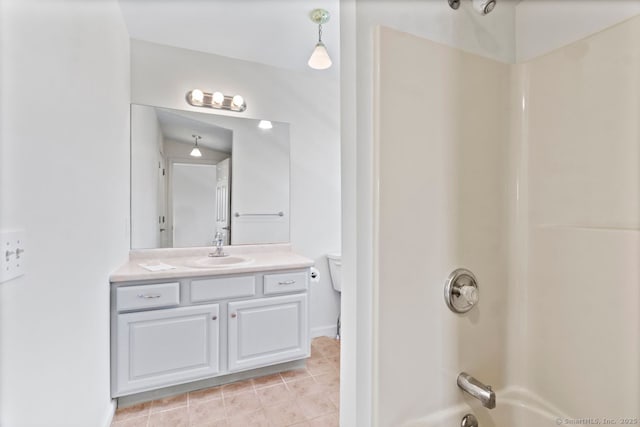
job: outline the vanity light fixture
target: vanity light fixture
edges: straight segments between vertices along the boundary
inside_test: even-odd
[[[211,93],[205,92],[199,89],[193,89],[186,94],[186,100],[191,106],[228,110],[238,112],[242,112],[246,110],[247,106],[242,96],[238,95],[233,96],[225,95],[220,92],[215,92]]]
[[[198,140],[202,138],[201,136],[193,134],[192,137],[196,138],[195,139],[195,146],[191,152],[190,155],[193,157],[202,157],[202,154],[198,147]]]
[[[258,125],[259,128],[264,130],[268,130],[273,128],[272,122],[267,120],[260,120],[259,124]]]
[[[311,21],[318,25],[318,41],[308,61],[309,67],[319,70],[323,70],[331,67],[332,63],[325,45],[322,41],[322,25],[329,21],[330,17],[329,12],[323,9],[314,9],[310,14]]]

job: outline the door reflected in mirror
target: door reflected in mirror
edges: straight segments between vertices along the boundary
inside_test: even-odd
[[[131,110],[131,249],[211,246],[217,231],[222,233],[225,245],[278,243],[289,242],[289,179],[290,173],[289,124],[271,121],[273,127],[267,128],[257,120],[132,104]],[[196,142],[201,156],[196,157],[192,155]]]

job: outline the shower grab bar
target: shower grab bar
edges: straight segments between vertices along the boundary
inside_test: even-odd
[[[277,216],[282,217],[284,216],[284,212],[280,211],[281,212],[273,213],[243,213],[235,212],[234,216],[236,217],[247,216]]]

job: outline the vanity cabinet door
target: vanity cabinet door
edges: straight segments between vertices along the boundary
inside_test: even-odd
[[[308,357],[310,349],[308,331],[307,294],[302,294],[292,295],[235,302],[229,303],[228,309],[228,365],[229,371],[239,371],[265,365]]]
[[[216,375],[219,371],[219,304],[206,305],[120,314],[117,318],[117,366],[115,396],[144,391]]]

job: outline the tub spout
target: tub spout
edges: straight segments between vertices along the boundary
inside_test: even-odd
[[[491,386],[485,385],[477,380],[469,374],[463,372],[458,375],[457,384],[461,389],[480,401],[484,407],[491,409],[495,408],[496,404],[495,392],[491,388]]]

